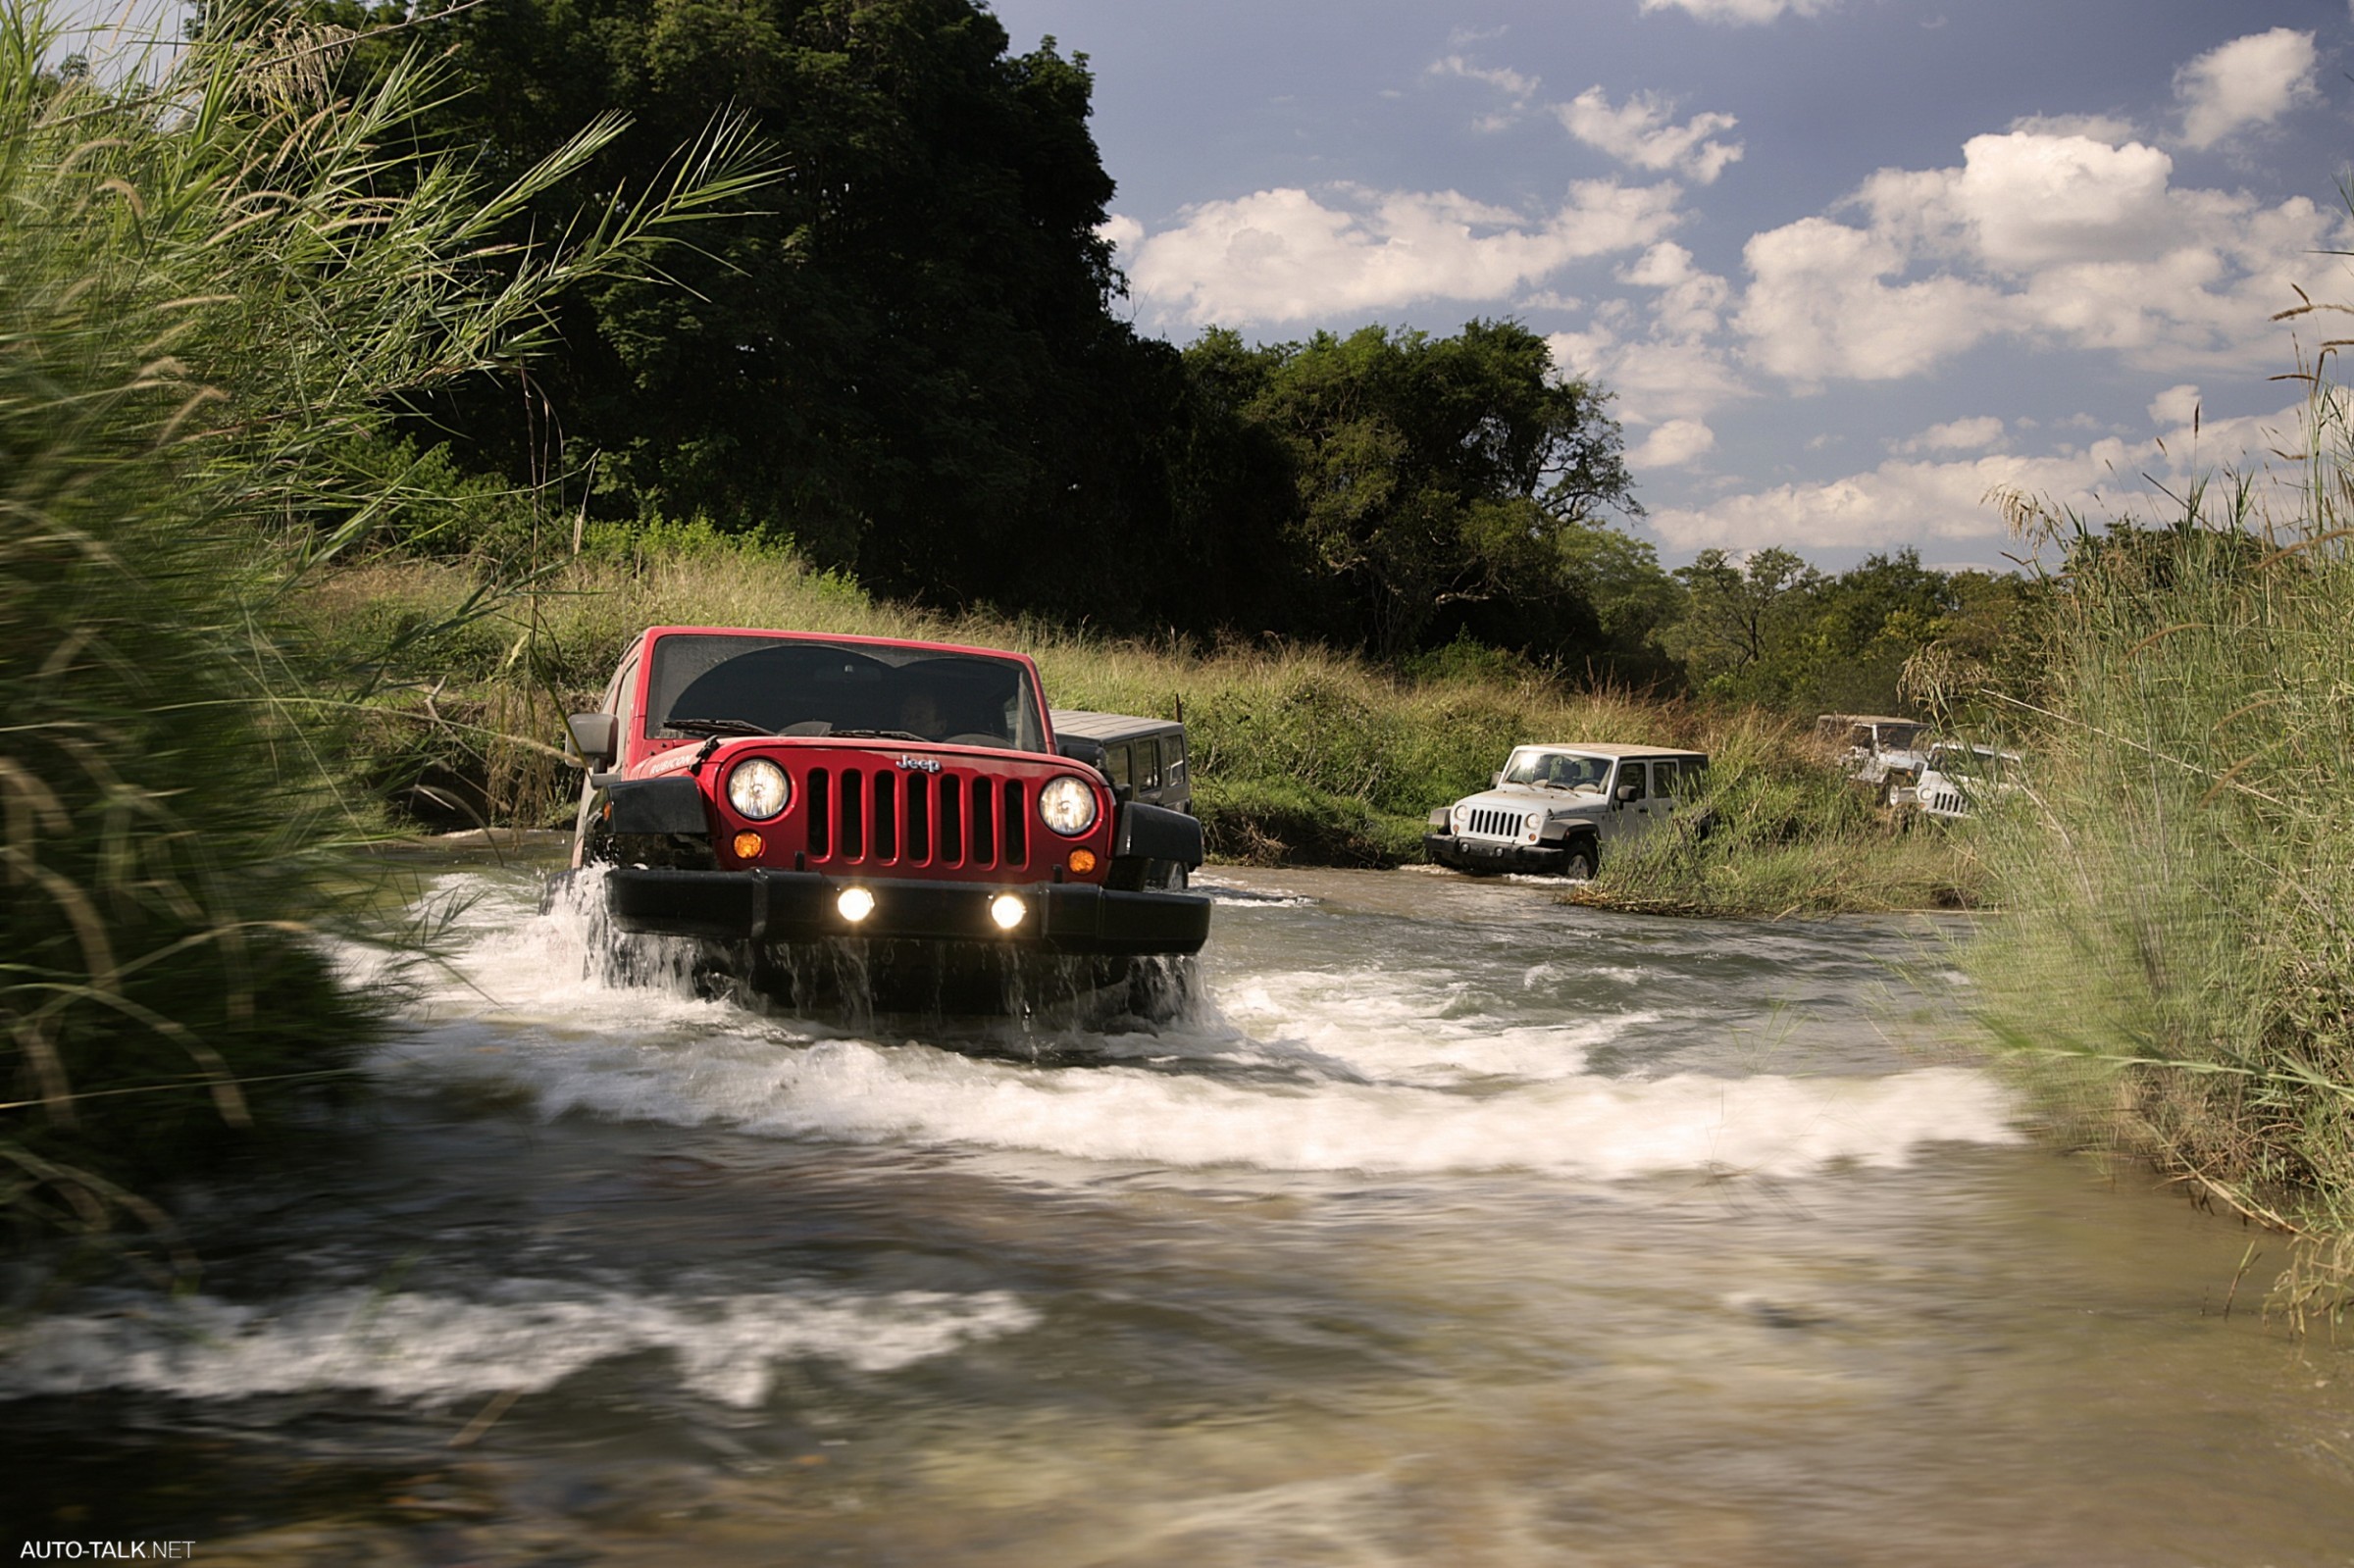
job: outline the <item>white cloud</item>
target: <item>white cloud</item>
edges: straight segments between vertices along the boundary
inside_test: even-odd
[[[1145,230],[1141,223],[1130,217],[1115,213],[1108,215],[1097,230],[1099,236],[1120,251],[1130,251],[1144,238]]]
[[[1986,497],[2002,488],[2023,489],[2092,513],[2101,512],[2100,486],[2133,479],[2136,456],[2155,448],[2129,448],[2114,439],[2080,451],[2043,459],[1999,454],[1951,462],[1890,461],[1873,470],[1825,482],[1787,485],[1724,498],[1702,508],[1654,510],[1647,520],[1671,548],[1852,547],[1874,548],[1919,540],[1989,538],[2003,534],[2004,521]]]
[[[2231,40],[2194,59],[2177,73],[2174,86],[2183,109],[2182,144],[2196,151],[2210,147],[2240,129],[2272,123],[2294,106],[2314,98],[2317,56],[2314,35],[2283,26]]]
[[[1682,466],[1695,460],[1716,446],[1714,433],[1705,423],[1690,419],[1673,419],[1655,427],[1640,444],[1626,453],[1626,462],[1636,472]]]
[[[2135,141],[2115,146],[2082,134],[2014,131],[1970,138],[1961,167],[1922,171],[1883,170],[1867,180],[1848,205],[1867,216],[1862,228],[1817,216],[1752,237],[1744,253],[1753,278],[1737,316],[1752,363],[1806,385],[1835,377],[1873,379],[1916,375],[1993,336],[2011,336],[2032,346],[2107,350],[2143,370],[2218,366],[2276,351],[2272,315],[2296,299],[2291,286],[2314,276],[2317,252],[2345,247],[2348,226],[2300,196],[2268,208],[2246,194],[2173,186],[2173,161],[2163,152]]]
[[[1814,217],[1750,238],[1743,252],[1753,279],[1736,319],[1752,361],[1766,370],[1806,385],[1835,377],[1881,380],[1919,374],[1996,330],[2004,304],[1994,289],[1948,276],[1911,283],[1889,282],[1910,265],[1905,252],[1892,238]]]
[[[1525,103],[1541,84],[1539,78],[1522,75],[1508,69],[1477,67],[1462,55],[1452,55],[1437,61],[1427,68],[1427,75],[1460,77],[1484,82],[1511,100],[1516,107]]]
[[[1556,333],[1548,339],[1557,364],[1572,374],[1593,379],[1614,394],[1613,414],[1627,425],[1639,428],[1680,421],[1697,424],[1715,409],[1753,394],[1727,355],[1722,328],[1732,291],[1726,278],[1695,269],[1690,251],[1663,240],[1617,274],[1619,281],[1657,290],[1646,324],[1633,301],[1610,301],[1597,311],[1584,331]]]
[[[1727,497],[1702,507],[1654,510],[1647,520],[1671,549],[1723,547],[1879,548],[1925,540],[1995,540],[2005,535],[2004,520],[1989,497],[2002,490],[2022,490],[2097,521],[2127,511],[2150,512],[2167,504],[2151,492],[2145,475],[2180,493],[2189,476],[2227,467],[2260,474],[2259,494],[2277,503],[2294,504],[2296,475],[2265,462],[2267,451],[2290,444],[2306,411],[2298,404],[2272,416],[2248,417],[2208,425],[2197,443],[2110,438],[2038,456],[2001,453],[1949,461],[1891,460],[1869,471],[1823,482],[1790,484]]]
[[[1924,452],[1981,450],[1995,445],[2004,439],[2006,428],[2003,420],[1992,415],[1956,420],[1937,425],[1916,435],[1893,443],[1893,450],[1902,456]]]
[[[1671,9],[1683,10],[1701,21],[1752,25],[1769,23],[1786,14],[1809,18],[1829,9],[1833,0],[1642,0],[1641,11],[1647,13]]]
[[[1130,249],[1129,277],[1139,298],[1169,318],[1197,325],[1218,322],[1236,325],[1361,315],[1428,299],[1503,301],[1573,262],[1648,246],[1676,225],[1679,191],[1671,184],[1631,187],[1607,180],[1577,182],[1558,212],[1533,216],[1477,202],[1457,192],[1383,192],[1353,186],[1331,187],[1324,199],[1299,188],[1274,189],[1188,208],[1178,226],[1140,239]]]
[[[2153,422],[2163,427],[2180,428],[2189,426],[2200,406],[2200,390],[2197,385],[2185,383],[2174,386],[2160,393],[2147,405],[2147,412]]]
[[[1673,123],[1673,103],[1644,92],[1633,95],[1623,107],[1613,107],[1602,86],[1587,89],[1569,103],[1555,106],[1555,112],[1571,135],[1631,166],[1656,173],[1673,170],[1701,184],[1713,183],[1724,168],[1743,157],[1743,144],[1711,139],[1737,126],[1735,116],[1715,112],[1702,113],[1680,126]]]

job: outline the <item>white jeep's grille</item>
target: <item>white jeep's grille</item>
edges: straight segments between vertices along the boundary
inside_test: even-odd
[[[1964,796],[1951,789],[1940,788],[1930,791],[1924,801],[1925,808],[1933,812],[1955,815],[1968,815],[1968,804]]]
[[[1516,839],[1523,832],[1524,816],[1521,812],[1476,807],[1470,811],[1466,833],[1474,835]]]

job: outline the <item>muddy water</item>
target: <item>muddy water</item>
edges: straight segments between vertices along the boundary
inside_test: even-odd
[[[194,1193],[208,1272],[190,1296],[54,1283],[0,1328],[0,1521],[39,1540],[188,1539],[206,1563],[826,1563],[951,1565],[1562,1564],[2354,1564],[2354,1359],[2247,1311],[2278,1246],[2172,1197],[2023,1141],[2005,1094],[1952,1046],[1967,992],[1925,922],[1707,924],[1627,919],[1552,905],[1543,887],[1418,873],[1224,874],[1201,1015],[1155,1032],[829,1025],[600,981],[584,920],[537,913],[531,869],[450,865],[440,885],[472,895],[459,966],[428,983],[352,1125],[300,1187]],[[2260,1252],[2229,1317],[2224,1307],[2252,1239]]]

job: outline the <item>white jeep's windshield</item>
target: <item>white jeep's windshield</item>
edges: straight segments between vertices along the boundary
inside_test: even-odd
[[[1515,753],[1506,771],[1504,783],[1601,791],[1606,786],[1611,768],[1611,759],[1561,751],[1531,750]]]
[[[812,639],[685,633],[662,636],[654,645],[644,733],[649,737],[753,733],[798,735],[859,735],[987,745],[1029,751],[1045,748],[1039,706],[1026,667],[1012,660],[931,648],[841,643]]]

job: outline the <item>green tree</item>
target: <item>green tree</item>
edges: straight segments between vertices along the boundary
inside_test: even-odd
[[[1791,551],[1777,546],[1755,551],[1740,561],[1721,548],[1708,548],[1673,575],[1686,588],[1685,616],[1661,635],[1662,646],[1683,665],[1694,690],[1734,700],[1779,703],[1790,701],[1793,679],[1804,656],[1803,644],[1825,581],[1819,572]]]
[[[1106,308],[1119,285],[1100,228],[1112,190],[1088,127],[1092,83],[1085,60],[1053,45],[1013,54],[1003,27],[977,0],[428,0],[424,15],[472,91],[453,98],[432,132],[496,174],[538,156],[591,114],[627,112],[637,126],[517,223],[544,230],[586,193],[654,177],[674,147],[731,105],[751,117],[790,172],[760,211],[712,226],[660,276],[580,289],[562,311],[565,353],[530,389],[478,387],[426,411],[467,442],[469,459],[522,477],[595,462],[592,509],[603,516],[705,516],[724,529],[787,531],[821,565],[852,568],[876,589],[954,605],[980,600],[1078,613],[1101,608],[1130,580],[1150,582],[1169,524],[1165,484],[1149,437],[1178,395],[1173,350],[1143,342]]]
[[[1289,535],[1314,578],[1337,595],[1347,633],[1386,658],[1421,645],[1453,608],[1560,602],[1572,595],[1560,540],[1566,531],[1591,527],[1605,510],[1633,508],[1617,429],[1603,411],[1604,395],[1588,383],[1557,378],[1545,341],[1517,324],[1475,321],[1448,339],[1376,327],[1258,349],[1241,366],[1232,337],[1211,333],[1188,356],[1228,366],[1226,375],[1251,387],[1241,411],[1277,442],[1289,461],[1297,501]]]

